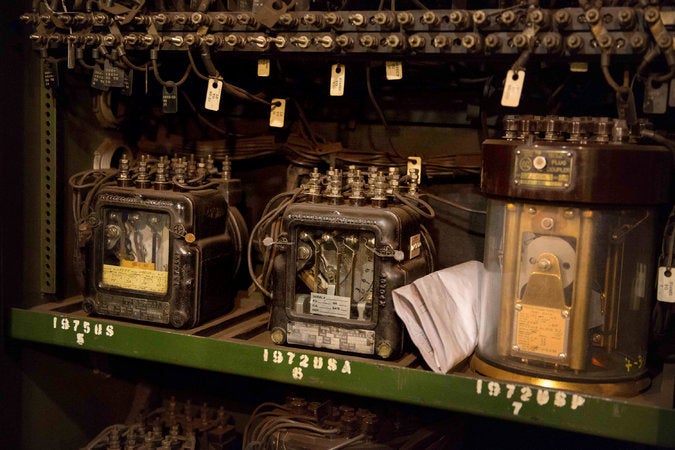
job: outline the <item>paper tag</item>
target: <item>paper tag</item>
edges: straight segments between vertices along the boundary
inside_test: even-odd
[[[99,65],[95,65],[95,66],[92,72],[92,76],[90,86],[96,89],[104,91],[108,91],[110,86],[106,83],[106,79],[104,71],[102,69]]]
[[[205,102],[205,109],[213,111],[218,111],[221,97],[221,93],[223,85],[223,82],[214,78],[209,78],[208,85]]]
[[[386,80],[399,80],[403,78],[402,67],[402,63],[399,61],[385,61],[386,73]]]
[[[177,107],[177,86],[163,86],[162,95],[162,109],[163,113],[176,113],[178,108]]]
[[[43,82],[46,89],[54,88],[58,87],[59,83],[58,78],[58,71],[56,66],[52,62],[45,61],[43,68],[44,68],[43,75]]]
[[[259,61],[258,59],[257,70],[257,76],[260,77],[269,77],[270,75],[270,60],[268,59],[260,59]]]
[[[658,272],[657,295],[657,299],[662,302],[675,303],[675,272],[671,269],[669,270],[665,267],[659,267]]]
[[[286,101],[285,99],[272,99],[271,103],[271,107],[269,125],[270,127],[283,128],[284,124],[285,111]]]
[[[675,79],[670,80],[670,90],[668,104],[669,107],[675,107]]]
[[[645,84],[643,107],[643,112],[646,114],[663,114],[667,111],[668,93],[668,83],[662,83],[657,87],[654,86],[651,80],[647,80]]]
[[[312,292],[310,295],[310,313],[313,314],[325,316],[338,317],[346,319],[350,319],[350,313],[351,297],[339,296],[330,293],[326,294],[316,293]]]
[[[124,71],[120,68],[115,66],[113,63],[106,59],[104,62],[104,72],[106,83],[109,87],[120,88],[124,87]]]
[[[124,84],[121,90],[121,94],[127,96],[131,96],[133,92],[133,77],[134,71],[133,69],[129,69],[125,74],[124,79]]]
[[[501,105],[509,107],[517,107],[519,104],[525,77],[525,71],[521,70],[516,71],[508,70],[505,82]]]
[[[333,64],[331,68],[331,77],[330,92],[330,96],[344,96],[344,88],[346,72],[345,66],[342,64]]]

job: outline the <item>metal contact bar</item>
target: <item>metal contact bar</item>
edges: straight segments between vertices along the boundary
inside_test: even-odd
[[[42,293],[51,294],[56,293],[56,178],[56,122],[57,116],[56,101],[52,88],[40,83],[40,203],[39,207],[40,213],[40,289]],[[41,73],[45,73],[45,65],[50,63],[41,58]]]

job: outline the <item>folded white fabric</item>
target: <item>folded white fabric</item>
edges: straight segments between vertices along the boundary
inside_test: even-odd
[[[465,263],[432,273],[393,291],[393,300],[396,312],[404,323],[413,342],[417,347],[427,363],[435,372],[446,373],[473,352],[477,343],[481,292],[484,271],[483,264],[478,261],[470,261]]]

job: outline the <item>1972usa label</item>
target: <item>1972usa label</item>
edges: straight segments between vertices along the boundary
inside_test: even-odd
[[[316,355],[309,355],[292,351],[278,350],[273,350],[265,348],[262,355],[263,362],[279,365],[285,365],[289,367],[291,375],[295,380],[303,380],[306,371],[312,371],[319,372],[324,371],[343,374],[344,375],[351,375],[351,363],[347,360],[341,360],[331,357]]]

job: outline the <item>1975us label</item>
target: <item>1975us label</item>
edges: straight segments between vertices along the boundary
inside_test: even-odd
[[[109,338],[115,335],[115,330],[113,324],[103,324],[88,320],[53,316],[53,329],[68,333],[72,333],[76,344],[81,345],[85,345],[85,339],[89,336],[100,336]]]

